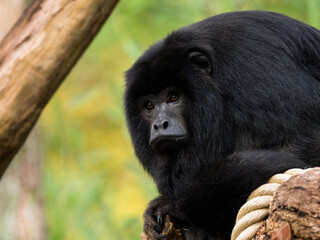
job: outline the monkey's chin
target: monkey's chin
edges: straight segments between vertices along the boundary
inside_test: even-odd
[[[184,136],[171,136],[169,137],[160,137],[154,140],[150,145],[151,149],[155,151],[163,154],[170,153],[177,151],[178,151],[186,144],[187,138]]]

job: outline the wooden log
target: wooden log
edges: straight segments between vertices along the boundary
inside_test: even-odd
[[[273,239],[274,240],[286,240],[292,239],[296,240],[309,239],[320,239],[320,168],[314,168],[301,175],[297,175],[292,177],[286,182],[279,187],[274,197],[274,199],[269,209],[269,216],[265,223],[262,225],[254,239],[259,240]]]
[[[34,125],[42,110],[53,94],[98,32],[119,0],[35,0],[26,10],[16,24],[0,44],[0,178],[11,160],[25,140],[28,134]]]

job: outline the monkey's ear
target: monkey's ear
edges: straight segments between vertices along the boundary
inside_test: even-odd
[[[209,75],[211,75],[212,71],[212,68],[211,63],[208,57],[204,54],[200,52],[190,52],[189,55],[189,59],[191,62],[192,63],[198,67],[205,73]]]

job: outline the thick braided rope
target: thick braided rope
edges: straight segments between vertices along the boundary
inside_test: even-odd
[[[236,224],[233,229],[231,237],[231,240],[251,240],[255,235],[261,223],[267,218],[268,214],[268,210],[273,198],[273,196],[278,187],[285,181],[289,179],[291,176],[304,173],[305,170],[294,168],[296,169],[291,169],[282,174],[277,174],[270,178],[267,184],[262,185],[252,192],[248,198],[246,203],[241,207],[238,213],[236,220]]]

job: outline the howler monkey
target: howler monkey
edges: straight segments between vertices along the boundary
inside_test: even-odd
[[[320,165],[320,32],[311,26],[277,13],[257,11],[245,11],[218,15],[175,31],[149,48],[126,73],[125,107],[126,117],[136,154],[144,167],[153,178],[161,195],[150,203],[144,215],[144,231],[153,239],[163,239],[161,232],[164,217],[167,213],[172,219],[174,223],[187,230],[183,239],[229,239],[237,211],[252,190],[264,183],[274,174],[296,167],[303,168]]]

